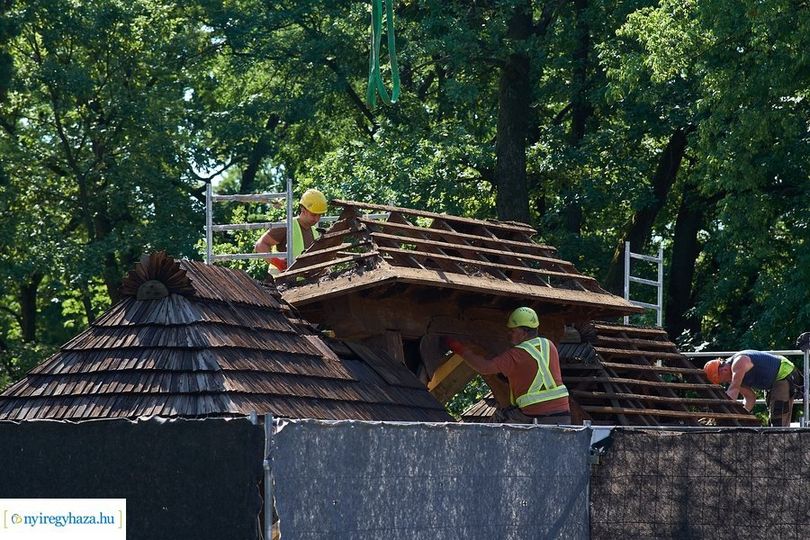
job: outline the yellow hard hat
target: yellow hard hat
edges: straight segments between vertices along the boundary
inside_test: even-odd
[[[324,195],[319,191],[315,189],[307,189],[302,196],[299,204],[312,213],[320,215],[327,212],[327,201]]]
[[[539,327],[539,322],[537,314],[532,308],[526,307],[519,307],[513,311],[510,315],[507,323],[507,327],[510,328],[525,327],[535,329]]]

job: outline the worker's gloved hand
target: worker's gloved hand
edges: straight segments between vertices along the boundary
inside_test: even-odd
[[[273,258],[269,261],[280,271],[285,271],[287,267],[287,263],[285,259],[279,258]]]
[[[459,355],[463,355],[467,348],[462,342],[454,338],[444,338],[444,345],[450,350],[454,353]]]
[[[808,351],[810,348],[810,332],[804,332],[797,338],[796,343],[796,347],[804,352]]]

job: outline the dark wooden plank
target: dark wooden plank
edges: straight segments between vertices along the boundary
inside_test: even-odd
[[[666,349],[678,350],[675,344],[667,340],[656,340],[632,338],[614,337],[598,335],[596,344],[604,344],[609,346],[613,344],[618,344],[626,347],[629,345],[641,348]]]
[[[316,270],[327,269],[335,265],[352,262],[372,258],[379,256],[379,252],[375,251],[357,254],[350,256],[309,266],[307,266],[297,270],[292,270],[279,274],[275,281],[285,282],[291,280],[291,278],[305,275]]]
[[[647,402],[659,402],[675,404],[698,405],[712,405],[720,407],[735,404],[732,400],[728,399],[724,400],[716,398],[667,397],[665,396],[615,392],[606,392],[582,390],[569,390],[570,394],[584,398],[605,399],[632,399]]]
[[[656,359],[668,359],[681,358],[684,356],[679,353],[675,353],[655,351],[633,350],[620,349],[601,347],[594,347],[594,350],[601,355],[631,357],[642,357]]]
[[[565,381],[578,382],[611,383],[616,383],[657,388],[672,388],[698,390],[699,389],[717,389],[718,385],[697,383],[678,383],[662,382],[650,380],[634,379],[606,377],[568,377]]]
[[[702,375],[705,373],[702,369],[690,368],[683,368],[663,366],[659,366],[644,364],[636,364],[609,362],[604,362],[600,362],[604,367],[608,367],[617,370],[641,371],[645,371],[665,373],[676,373]]]
[[[290,268],[296,269],[300,261],[305,261],[300,264],[307,266],[320,262],[328,255],[336,255],[343,251],[353,248],[359,248],[365,246],[371,246],[371,241],[367,239],[356,243],[344,242],[332,247],[310,251],[306,251],[300,255],[294,262],[294,266]]]
[[[531,234],[535,234],[536,230],[529,225],[512,223],[508,224],[494,221],[484,221],[431,212],[398,207],[381,205],[336,199],[331,202],[339,206],[360,208],[395,213],[400,213],[406,215],[436,219],[452,222],[476,225],[482,225],[487,227],[509,231],[518,231]]]
[[[665,337],[669,341],[669,335],[662,329],[642,327],[634,327],[627,325],[617,325],[608,323],[596,322],[592,325],[600,334],[604,332],[623,333],[629,335],[635,334],[644,335],[652,335]]]
[[[705,418],[710,418],[751,421],[752,417],[748,415],[729,413],[676,411],[656,409],[637,409],[621,407],[582,406],[585,411],[606,414],[648,415],[678,418],[690,418],[694,419]]]
[[[451,250],[474,255],[490,255],[509,260],[517,263],[524,264],[529,261],[569,268],[575,272],[560,271],[560,274],[580,278],[586,281],[595,281],[595,279],[577,272],[572,264],[564,265],[559,260],[528,254],[518,254],[500,249],[491,249],[478,246],[451,243],[423,238],[419,238],[378,232],[370,233],[374,239],[384,239],[398,243],[411,244],[444,250]],[[493,262],[481,257],[482,262]]]
[[[459,245],[448,241],[449,237],[467,243],[462,245],[473,246],[477,248],[495,251],[498,255],[505,254],[530,258],[534,260],[556,264],[566,268],[576,268],[571,262],[550,256],[537,255],[536,252],[547,252],[556,253],[556,249],[550,246],[528,242],[521,242],[502,239],[491,236],[485,236],[458,232],[449,228],[423,227],[393,222],[377,222],[370,220],[359,220],[368,225],[370,229],[386,230],[391,229],[398,230],[404,233],[423,233],[426,237],[440,237],[452,245]],[[510,248],[519,248],[525,251],[511,251]]]
[[[576,282],[584,282],[595,283],[596,280],[592,277],[580,274],[571,274],[547,270],[524,267],[494,263],[487,261],[462,258],[415,250],[407,250],[379,246],[380,252],[405,253],[415,257],[428,258],[441,258],[455,261],[475,266],[485,267],[500,270],[507,270],[536,275],[552,277],[569,280]]]

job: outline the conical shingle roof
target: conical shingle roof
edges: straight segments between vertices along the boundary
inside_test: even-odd
[[[296,418],[432,421],[453,420],[418,380],[401,364],[356,343],[336,341],[320,334],[311,324],[299,319],[294,309],[281,298],[274,286],[258,283],[243,272],[187,260],[177,261],[158,253],[142,260],[123,282],[122,300],[0,396],[0,420],[17,420],[39,418],[81,420],[94,418],[158,416],[175,417],[243,416],[252,412]]]

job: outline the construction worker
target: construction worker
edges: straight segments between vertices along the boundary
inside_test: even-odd
[[[319,234],[315,228],[321,217],[327,210],[327,202],[325,197],[319,190],[309,189],[301,196],[299,208],[299,215],[293,219],[292,244],[293,257],[296,258],[318,238]],[[287,227],[279,227],[267,230],[254,245],[254,253],[267,253],[273,251],[287,252]],[[265,260],[280,271],[287,270],[286,258],[272,257]]]
[[[520,307],[513,311],[508,318],[509,340],[515,346],[489,360],[475,353],[463,343],[455,339],[446,340],[449,349],[463,358],[473,369],[482,374],[503,374],[508,379],[512,404],[510,408],[496,412],[496,421],[511,423],[566,424],[571,422],[567,388],[563,385],[557,349],[551,341],[538,335],[539,321],[536,312],[528,307]]]
[[[716,358],[706,363],[703,369],[709,381],[714,384],[722,384],[729,383],[726,393],[730,398],[736,400],[739,395],[743,395],[745,410],[752,411],[756,398],[754,390],[765,390],[769,414],[769,426],[789,426],[791,421],[794,397],[801,384],[800,377],[793,363],[783,356],[755,350],[743,350],[726,359]]]

